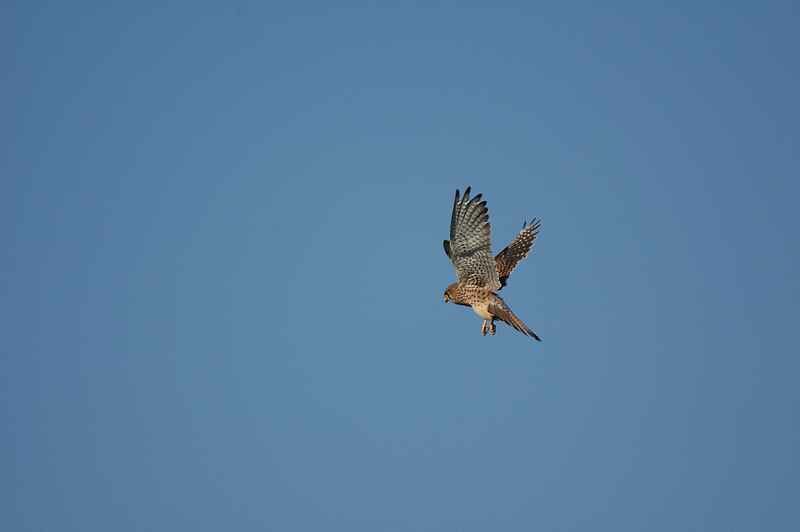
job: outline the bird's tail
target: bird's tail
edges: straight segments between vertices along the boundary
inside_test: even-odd
[[[488,305],[489,312],[497,318],[511,326],[520,332],[538,341],[542,341],[540,337],[517,316],[513,312],[507,304],[499,296],[495,295],[493,296],[494,301]]]

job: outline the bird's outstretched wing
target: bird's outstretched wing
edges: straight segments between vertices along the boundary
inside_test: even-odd
[[[518,317],[514,314],[510,308],[499,296],[493,295],[492,300],[488,306],[488,311],[494,316],[509,325],[523,334],[541,342],[540,337]]]
[[[528,256],[538,235],[541,224],[541,220],[535,219],[530,224],[524,223],[521,230],[509,245],[497,254],[495,258],[497,270],[501,287],[503,287],[507,284],[507,280],[513,270],[522,260]]]
[[[501,287],[494,258],[491,253],[489,216],[486,202],[481,200],[483,194],[479,194],[472,198],[469,197],[471,188],[467,187],[462,198],[458,190],[456,191],[452,213],[450,229],[450,241],[444,241],[444,250],[453,263],[460,283],[483,287],[493,290],[497,290]]]

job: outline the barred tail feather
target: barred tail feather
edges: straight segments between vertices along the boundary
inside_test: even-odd
[[[489,304],[488,308],[489,312],[497,318],[506,323],[523,334],[541,342],[541,338],[518,317],[514,314],[510,308],[500,297],[495,295],[495,301]]]

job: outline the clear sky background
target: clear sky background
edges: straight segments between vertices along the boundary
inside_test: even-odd
[[[0,241],[0,530],[119,531],[155,530],[542,531],[799,530],[800,526],[800,360],[796,334],[800,315],[800,241],[797,235],[800,117],[799,11],[796,2],[686,2],[663,8],[630,1],[605,7],[573,2],[488,8],[446,1],[429,8],[334,7],[256,2],[225,6],[183,1],[166,5],[8,2],[0,10]],[[469,185],[488,198],[496,250],[504,245],[528,218],[544,219],[535,253],[516,270],[502,296],[544,339],[540,345],[501,324],[495,337],[480,336],[480,320],[468,309],[442,303],[442,292],[455,276],[443,252],[454,190]]]

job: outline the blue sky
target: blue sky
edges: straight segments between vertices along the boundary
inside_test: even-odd
[[[0,527],[4,530],[476,530],[795,530],[800,524],[795,502],[800,485],[796,320],[800,314],[799,245],[796,229],[800,76],[797,7],[790,2],[677,3],[669,7],[569,3],[491,7],[447,1],[428,8],[244,3],[233,6],[174,2],[166,6],[32,3],[6,4],[0,17],[0,136],[0,238],[3,244],[0,355]],[[481,337],[479,319],[468,309],[442,304],[442,292],[454,275],[440,245],[447,234],[453,191],[468,185],[488,198],[496,250],[534,215],[544,220],[536,251],[514,274],[502,296],[544,340],[540,345],[500,324],[496,337]]]

